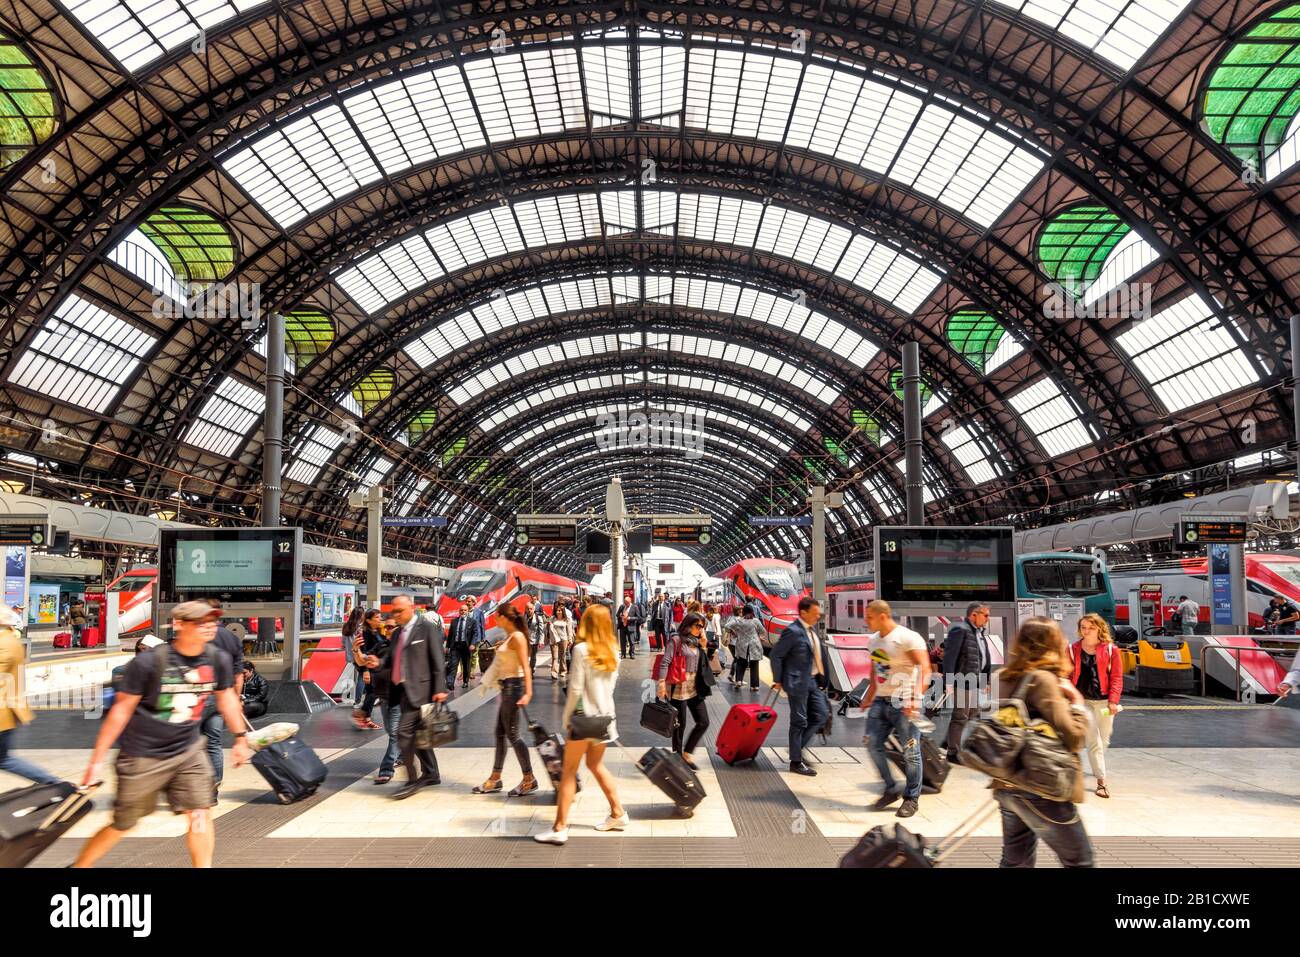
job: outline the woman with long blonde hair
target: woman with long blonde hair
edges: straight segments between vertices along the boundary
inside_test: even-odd
[[[1040,718],[1047,723],[1071,751],[1077,752],[1086,738],[1089,715],[1082,696],[1070,680],[1070,650],[1056,621],[1036,616],[1021,623],[1005,667],[996,674],[1003,696],[1022,699],[1030,719]],[[1001,867],[1034,867],[1038,839],[1044,840],[1056,853],[1063,867],[1093,867],[1093,851],[1076,806],[1084,800],[1082,770],[1076,753],[1073,790],[1069,801],[1055,801],[996,780],[991,784],[1000,806],[1003,835]]]
[[[1090,714],[1086,745],[1090,765],[1096,780],[1096,794],[1104,799],[1110,797],[1106,784],[1105,752],[1112,734],[1114,718],[1122,709],[1120,698],[1123,688],[1123,657],[1114,645],[1107,622],[1099,614],[1091,613],[1082,617],[1077,624],[1079,639],[1071,645],[1072,667],[1071,681],[1082,695]]]
[[[552,830],[534,836],[538,842],[560,845],[568,840],[568,817],[576,791],[577,774],[584,755],[588,767],[609,803],[610,813],[604,822],[596,826],[597,831],[624,830],[630,820],[619,799],[613,777],[603,764],[603,757],[608,745],[618,738],[613,694],[618,675],[618,655],[610,610],[604,604],[592,604],[584,612],[578,626],[570,664],[568,692],[562,721],[568,731],[564,755],[562,776],[558,791],[556,817]],[[575,727],[575,714],[581,718],[582,728]],[[593,729],[591,724],[603,724],[603,728]]]

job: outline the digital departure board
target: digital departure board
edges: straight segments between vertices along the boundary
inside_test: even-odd
[[[656,545],[708,545],[711,541],[711,524],[678,524],[655,524],[652,529],[652,542]]]
[[[523,546],[574,547],[576,542],[577,523],[568,524],[522,524],[516,526],[516,543]]]
[[[1009,527],[878,527],[876,533],[877,595],[886,601],[993,602],[1014,602],[1015,596],[1013,529]]]
[[[197,599],[218,598],[227,603],[294,602],[295,576],[298,561],[295,528],[263,528],[256,529],[163,529],[160,533],[159,591],[163,605]]]
[[[1188,516],[1179,520],[1176,542],[1181,548],[1194,549],[1210,544],[1243,544],[1247,541],[1248,521],[1244,516]]]

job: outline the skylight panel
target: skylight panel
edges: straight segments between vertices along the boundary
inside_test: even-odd
[[[354,481],[349,490],[356,492],[363,491],[382,484],[385,478],[392,469],[395,463],[391,460],[383,456],[378,456],[364,467],[359,475],[354,473]]]
[[[1160,258],[1158,251],[1143,239],[1137,231],[1130,229],[1108,254],[1100,272],[1084,293],[1082,302],[1089,305]]]
[[[443,275],[443,271],[424,235],[414,235],[365,259],[335,276],[337,284],[368,313],[372,314]]]
[[[1168,411],[1178,411],[1259,382],[1259,377],[1226,324],[1232,320],[1218,317],[1212,304],[1194,293],[1149,319],[1139,322],[1115,340],[1151,384]]]
[[[158,246],[139,229],[134,229],[120,242],[108,252],[106,257],[139,279],[145,286],[178,302],[184,302],[187,298],[172,266]]]
[[[941,432],[941,439],[966,472],[973,484],[979,485],[999,477],[1002,471],[996,459],[989,458],[970,429],[965,426],[957,426]]]
[[[204,404],[180,440],[219,455],[229,457],[240,448],[249,432],[262,417],[265,406],[265,394],[261,392],[228,375]]]
[[[286,375],[291,376],[297,372],[296,362],[292,353],[287,347],[283,353],[284,369]],[[254,352],[265,360],[267,357],[267,333],[263,333],[253,346]]]
[[[432,70],[410,74],[391,82],[370,86],[344,99],[343,106],[379,160],[384,172],[390,174],[448,155],[483,146],[486,140],[473,108],[472,98],[461,71],[455,66],[443,66]]]
[[[673,126],[679,125],[683,108],[684,85],[686,56],[684,47],[677,45],[645,45],[638,46],[639,116],[642,122]]]
[[[631,77],[628,47],[602,44],[582,47],[582,60],[587,89],[589,105],[592,112],[612,122],[625,122],[631,119]]]
[[[250,145],[227,154],[219,160],[225,172],[282,227],[288,227],[315,211],[379,179],[381,174],[346,115],[338,106],[330,104],[267,134]]]
[[[336,402],[344,409],[353,415],[359,418],[363,417],[363,410],[357,398],[348,391],[340,392],[336,397]]]
[[[1010,403],[1051,458],[1093,443],[1092,437],[1080,418],[1078,410],[1053,379],[1045,377],[1008,398]]]
[[[29,347],[20,357],[9,379],[14,384],[41,393],[44,397],[99,412],[105,411],[157,342],[155,338],[75,294],[69,294],[59,305],[36,333]]]
[[[342,434],[324,425],[315,425],[306,433],[292,464],[285,473],[286,479],[308,485],[315,484],[325,466],[337,454],[337,450],[344,444]]]
[[[1127,72],[1181,14],[1188,0],[1141,0],[1137,2],[1119,3],[1114,0],[993,0],[1061,33],[1065,37],[1091,50]]]
[[[246,10],[258,6],[263,0],[121,0],[65,0],[64,7],[87,35],[96,39],[128,70],[134,72],[174,49],[190,43],[205,30],[210,30]]]
[[[1012,335],[1008,333],[1002,336],[995,350],[986,360],[984,371],[986,375],[1023,352],[1025,347]]]

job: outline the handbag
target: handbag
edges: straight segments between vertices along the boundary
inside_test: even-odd
[[[568,727],[571,740],[593,739],[602,740],[607,736],[609,726],[613,720],[613,716],[594,714],[586,714],[583,709],[583,703],[580,699],[578,706],[570,716]]]
[[[420,722],[414,736],[416,747],[421,750],[430,749],[456,742],[458,735],[459,715],[443,702],[433,702],[422,705],[420,712]]]
[[[1063,802],[1071,799],[1078,770],[1075,755],[1069,750],[1051,725],[1041,719],[1030,719],[1024,700],[1024,694],[1033,672],[1024,676],[1011,698],[1001,700],[991,719],[974,722],[967,727],[960,749],[962,763],[981,771],[1001,782],[1053,801]]]
[[[678,727],[679,717],[676,709],[671,703],[658,699],[644,703],[640,718],[640,726],[663,737],[671,738]]]

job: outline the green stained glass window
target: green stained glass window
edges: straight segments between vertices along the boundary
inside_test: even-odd
[[[301,369],[327,350],[332,343],[335,335],[333,323],[329,316],[320,311],[302,310],[290,313],[285,316],[285,327],[286,349],[292,356],[297,367]]]
[[[467,446],[467,439],[462,437],[457,439],[448,446],[442,454],[441,461],[444,467],[448,465],[453,459],[464,451]]]
[[[395,374],[389,369],[379,369],[367,374],[352,388],[351,393],[361,406],[363,414],[367,415],[392,394],[396,381]]]
[[[435,427],[437,420],[437,412],[433,409],[427,409],[415,415],[408,423],[406,427],[406,432],[408,440],[412,445],[416,444],[424,435]]]
[[[179,278],[191,284],[204,284],[222,279],[234,271],[235,249],[232,237],[226,226],[209,212],[185,206],[169,206],[161,209],[147,218],[139,228],[162,252]]]
[[[1038,256],[1041,268],[1049,278],[1073,290],[1077,296],[1099,275],[1109,254],[1131,229],[1116,213],[1104,206],[1085,204],[1072,207],[1051,217],[1041,232],[1038,242]]]
[[[976,309],[964,309],[954,312],[948,319],[945,334],[949,344],[979,371],[984,373],[987,360],[996,351],[1006,332],[994,317],[985,311]]]
[[[1262,170],[1266,159],[1284,140],[1292,121],[1300,111],[1300,5],[1284,6],[1252,26],[1232,45],[1209,76],[1201,100],[1203,123],[1209,135],[1253,169]]]
[[[842,465],[849,466],[850,462],[848,454],[842,448],[839,443],[829,438],[824,438],[824,445],[828,452]]]
[[[0,171],[4,171],[20,159],[33,147],[45,141],[53,134],[56,123],[56,102],[43,73],[23,47],[7,34],[0,30]]]
[[[903,374],[901,369],[896,369],[890,372],[889,381],[891,390],[899,400],[903,401],[903,387],[902,382]],[[922,408],[933,396],[933,390],[923,376],[920,385],[920,394]]]
[[[490,463],[489,459],[484,458],[476,461],[469,469],[467,474],[467,478],[472,480],[478,478],[487,468]]]
[[[854,410],[851,414],[851,420],[865,437],[878,446],[882,443],[882,430],[878,421],[863,410]]]
[[[825,484],[827,480],[827,473],[822,463],[810,458],[804,458],[803,463],[807,473],[821,484]]]

